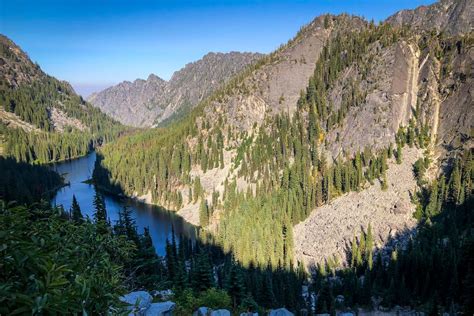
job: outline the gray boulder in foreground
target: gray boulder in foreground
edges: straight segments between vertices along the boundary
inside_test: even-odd
[[[127,308],[131,311],[130,315],[140,315],[140,316],[144,315],[147,310],[151,305],[152,300],[152,296],[148,292],[144,291],[136,291],[127,294],[119,298],[119,300],[131,306]]]
[[[218,309],[220,310],[216,310],[212,311],[210,315],[213,316],[231,316],[231,314],[229,310],[223,309]]]
[[[170,316],[172,315],[172,311],[175,309],[176,305],[175,303],[170,301],[165,301],[167,302],[152,303],[148,309],[146,311],[145,316]]]
[[[207,307],[199,307],[193,314],[193,316],[208,316],[208,315],[211,311],[211,309]]]
[[[278,308],[280,309],[271,310],[269,314],[269,316],[294,316],[294,314],[286,309],[287,308]]]

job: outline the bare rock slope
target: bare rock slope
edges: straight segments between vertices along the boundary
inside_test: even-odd
[[[376,247],[383,248],[390,238],[398,238],[402,241],[413,232],[416,222],[412,215],[415,210],[414,206],[411,202],[411,197],[416,189],[416,181],[413,174],[412,167],[413,163],[421,156],[421,152],[415,148],[406,148],[403,153],[404,159],[400,165],[391,160],[387,171],[388,189],[384,192],[378,182],[366,189],[359,192],[352,192],[336,199],[329,204],[320,207],[314,210],[308,218],[294,227],[295,249],[296,258],[310,268],[335,256],[341,265],[347,262],[347,252],[350,248],[353,238],[360,235],[361,230],[367,232],[368,225],[371,224]]]
[[[474,2],[470,0],[442,0],[430,6],[421,6],[413,10],[401,10],[387,19],[389,23],[400,26],[405,25],[417,30],[430,30],[435,29],[451,35],[464,34],[472,31],[473,29],[472,21],[474,20]]]

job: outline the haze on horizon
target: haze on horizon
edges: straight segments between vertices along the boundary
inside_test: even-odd
[[[15,41],[48,73],[60,79],[69,81],[78,93],[84,96],[125,80],[133,81],[137,78],[146,78],[153,73],[167,80],[187,63],[197,60],[210,51],[217,52],[242,51],[269,53],[295,35],[299,28],[319,15],[326,13],[349,13],[380,21],[399,10],[430,4],[434,0],[392,0],[386,1],[360,0],[336,1],[332,0],[310,1],[209,1],[124,1],[81,1],[77,0],[65,1],[50,0],[44,1],[21,0],[17,1],[1,1],[0,6],[0,32]]]

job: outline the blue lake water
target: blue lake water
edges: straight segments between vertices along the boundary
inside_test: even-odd
[[[144,227],[149,227],[151,236],[156,250],[159,255],[164,255],[166,240],[170,238],[173,227],[176,235],[181,234],[194,240],[196,235],[196,227],[186,222],[184,219],[172,212],[157,206],[149,205],[129,199],[123,199],[112,195],[104,194],[108,216],[113,224],[117,220],[119,211],[125,206],[132,210],[132,214],[138,227],[139,233],[143,232]],[[62,205],[66,211],[71,207],[73,195],[75,195],[84,216],[89,216],[92,220],[94,211],[93,202],[95,191],[94,185],[83,183],[83,181],[90,179],[92,174],[96,157],[95,151],[85,157],[65,162],[58,163],[53,165],[53,169],[63,176],[69,185],[60,189],[52,200],[52,204],[57,206]]]

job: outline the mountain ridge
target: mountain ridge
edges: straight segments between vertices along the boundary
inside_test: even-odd
[[[2,154],[14,156],[17,160],[46,163],[53,161],[75,158],[86,154],[97,144],[112,140],[124,130],[123,126],[97,109],[77,95],[72,87],[68,82],[59,80],[45,73],[37,64],[32,62],[28,55],[10,39],[0,33],[0,150]]]
[[[87,100],[126,124],[140,127],[156,125],[165,121],[173,120],[173,117],[182,116],[195,105],[241,70],[264,55],[258,53],[238,52],[232,51],[227,53],[220,53],[210,52],[197,61],[188,63],[182,68],[174,73],[168,82],[151,73],[147,79],[137,79],[132,82],[126,81],[91,95]]]

